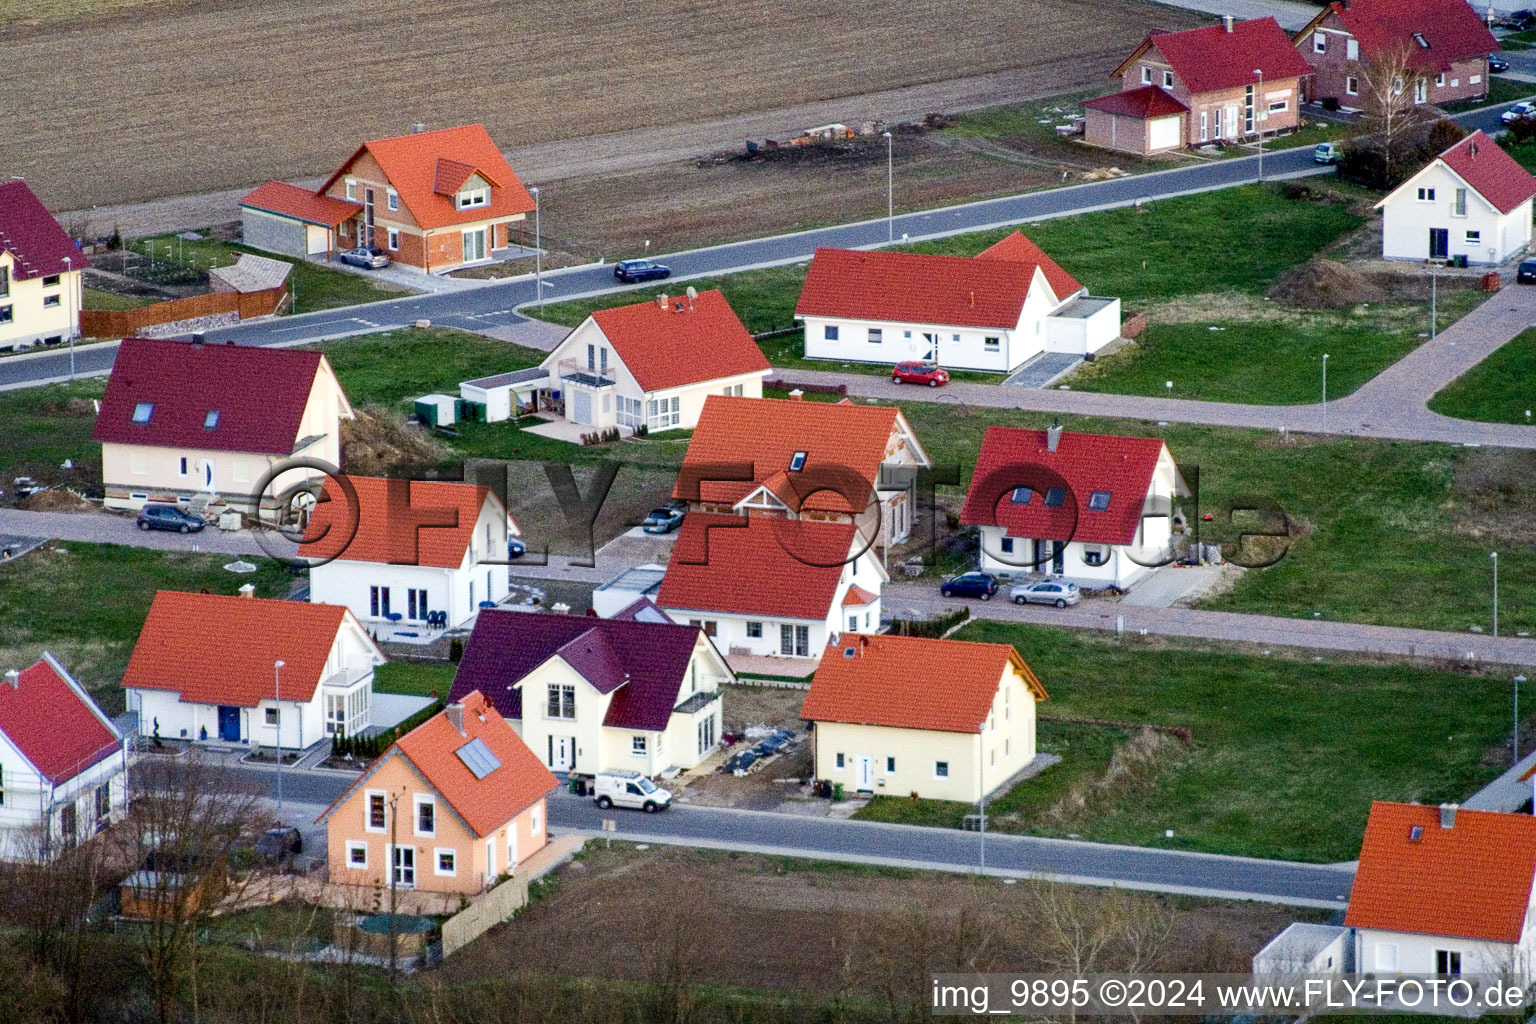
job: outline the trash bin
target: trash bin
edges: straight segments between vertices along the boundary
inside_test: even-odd
[[[583,787],[580,779],[572,776],[569,780],[569,790],[572,795],[583,795]]]
[[[832,799],[835,801],[841,801],[843,798],[843,785],[840,781],[833,784],[832,793]]]

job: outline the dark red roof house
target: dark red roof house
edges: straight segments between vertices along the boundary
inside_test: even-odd
[[[81,271],[90,265],[89,260],[23,181],[19,178],[0,182],[0,352],[60,342],[77,335],[82,296]]]

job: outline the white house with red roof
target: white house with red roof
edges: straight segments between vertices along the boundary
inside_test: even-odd
[[[1143,156],[1186,146],[1254,138],[1295,130],[1300,120],[1301,82],[1313,70],[1272,16],[1238,22],[1229,15],[1218,25],[1178,32],[1150,32],[1110,76],[1120,80],[1120,91],[1085,102],[1085,142]]]
[[[1015,232],[972,258],[888,251],[817,249],[794,313],[804,325],[806,358],[893,364],[906,361],[932,361],[946,367],[1008,373],[1046,351],[1088,355],[1120,336],[1120,300],[1088,296],[1087,289],[1022,234]]]
[[[90,265],[86,256],[21,178],[0,182],[0,351],[62,342],[77,335],[82,296],[82,271]]]
[[[853,523],[761,516],[694,514],[685,518],[655,602],[674,621],[698,626],[728,655],[752,655],[791,659],[819,659],[830,640],[846,631],[876,631],[881,623],[880,591],[889,578],[869,541]]]
[[[97,832],[121,813],[127,804],[129,762],[126,738],[56,658],[46,651],[41,659],[26,669],[6,671],[0,685],[0,860],[22,860],[46,857],[60,846],[68,846]]]
[[[1048,696],[1040,682],[1012,645],[847,632],[822,656],[800,714],[816,724],[813,733],[816,778],[842,784],[846,791],[900,797],[910,796],[973,803],[1000,790],[1036,757],[1036,704]]]
[[[478,610],[506,599],[508,592],[508,540],[520,532],[499,498],[489,487],[460,482],[347,476],[344,482],[329,479],[311,514],[298,555],[310,560],[310,602],[345,607],[383,639],[424,643],[472,619]]]
[[[1061,577],[1088,588],[1126,587],[1168,559],[1171,553],[1173,498],[1186,491],[1168,447],[1161,439],[1063,432],[1059,424],[1045,431],[990,426],[987,430],[960,517],[962,523],[978,527],[981,569],[1005,575],[1047,575]]]
[[[1399,975],[1512,975],[1519,985],[1530,984],[1536,957],[1536,816],[1464,809],[1455,806],[1376,802],[1371,807],[1344,924],[1353,930],[1357,972],[1388,977]]]
[[[475,124],[364,142],[317,191],[269,181],[241,199],[243,241],[254,247],[295,256],[305,256],[361,246],[386,251],[394,262],[429,273],[440,273],[493,260],[493,251],[520,244],[522,223],[536,204],[483,126]]]
[[[305,749],[336,733],[357,736],[369,728],[374,669],[386,660],[358,618],[345,607],[256,598],[246,589],[238,596],[158,591],[122,678],[128,710],[137,714],[140,735],[163,739]]]
[[[1496,265],[1523,253],[1532,241],[1532,210],[1536,189],[1536,179],[1485,133],[1478,130],[1445,151],[1375,205],[1382,213],[1382,254],[1385,259],[1424,261],[1430,259],[1443,260],[1464,256],[1468,263]]]
[[[644,426],[650,432],[695,427],[708,395],[760,398],[770,365],[723,295],[715,289],[698,294],[691,288],[683,295],[661,294],[654,300],[595,311],[573,330],[540,364],[566,421],[599,430],[615,427],[628,434]]]
[[[131,338],[120,343],[91,438],[101,443],[106,508],[133,510],[150,502],[177,503],[199,512],[229,508],[252,512],[291,485],[322,476],[315,468],[271,472],[289,458],[312,458],[338,468],[340,460],[339,423],[355,415],[325,356],[318,352],[264,347]]]

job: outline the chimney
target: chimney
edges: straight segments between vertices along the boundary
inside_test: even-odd
[[[666,310],[668,307],[668,295],[664,292],[659,294],[658,298],[658,302],[661,309]]]
[[[975,305],[975,295],[974,290],[969,292],[969,305],[974,308]]]
[[[790,391],[788,395],[788,400],[793,401],[803,401],[804,391],[798,388]]]
[[[444,712],[448,721],[461,736],[465,735],[463,723],[464,717],[464,707],[462,703],[455,702],[447,705]]]
[[[1439,805],[1440,825],[1442,829],[1449,830],[1454,828],[1456,818],[1459,805],[1455,803],[1449,803]]]
[[[1057,451],[1063,430],[1058,421],[1053,421],[1053,423],[1047,431],[1047,447],[1049,452],[1054,453]]]
[[[242,598],[254,599],[255,589],[254,585],[250,583],[245,583],[238,590],[238,596]]]
[[[426,125],[421,122],[413,122],[410,127],[410,134],[418,134],[423,133],[426,129]]]
[[[1231,14],[1223,16],[1223,22],[1226,33],[1231,34],[1234,32],[1235,19]]]
[[[5,682],[14,690],[19,690],[19,671],[14,669],[6,670],[5,677]]]

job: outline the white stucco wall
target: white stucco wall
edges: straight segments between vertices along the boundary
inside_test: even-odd
[[[51,841],[63,840],[61,821],[65,807],[73,805],[75,809],[77,838],[88,837],[97,826],[96,790],[107,786],[109,806],[108,817],[115,817],[127,806],[128,759],[127,750],[120,747],[101,761],[56,786],[40,774],[7,737],[0,733],[0,776],[3,780],[4,801],[0,805],[0,860],[32,859],[38,855],[43,842],[42,825],[46,818],[51,830]]]
[[[1528,200],[1506,215],[1501,213],[1438,159],[1397,189],[1382,202],[1383,220],[1382,252],[1385,259],[1428,260],[1431,228],[1448,230],[1448,256],[1466,255],[1470,263],[1501,263],[1529,245],[1532,239],[1532,200]],[[1454,212],[1458,189],[1466,189],[1466,216],[1457,216]],[[1434,200],[1417,198],[1421,189],[1434,189]],[[1469,240],[1467,232],[1478,232],[1476,240]]]
[[[8,251],[0,249],[0,268],[7,272],[8,294],[0,295],[0,310],[9,309],[10,321],[0,323],[0,349],[16,346],[24,347],[48,339],[66,340],[78,331],[78,320],[83,294],[80,270],[60,274],[58,284],[47,285],[45,276],[16,281],[15,257]],[[51,300],[56,300],[56,305],[46,305]]]

